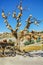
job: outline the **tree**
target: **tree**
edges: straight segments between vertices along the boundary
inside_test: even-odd
[[[19,15],[16,15],[16,11],[13,12],[12,17],[17,20],[17,22],[16,29],[14,31],[13,29],[9,23],[8,22],[8,15],[5,14],[4,10],[2,10],[2,16],[4,19],[4,24],[5,22],[7,29],[8,27],[9,31],[10,29],[13,35],[17,40],[17,44],[19,45],[19,40],[18,42],[19,38],[18,33],[17,33],[19,29],[19,28],[21,25],[21,18],[23,14],[22,1],[20,0],[20,5],[18,5],[18,9],[21,11],[17,14]],[[41,20],[38,20],[35,18],[30,14],[26,21],[27,22],[25,27],[24,30],[28,31],[29,28],[32,23],[36,24],[34,25],[39,25],[40,21]]]

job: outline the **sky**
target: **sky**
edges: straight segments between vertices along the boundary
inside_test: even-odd
[[[23,8],[27,7],[25,8],[27,9],[23,10],[23,14],[21,20],[22,25],[21,26],[19,29],[19,30],[23,30],[26,25],[26,24],[25,20],[30,16],[28,15],[32,14],[32,16],[40,20],[43,20],[43,0],[22,0],[22,4]],[[17,10],[16,7],[19,3],[20,0],[0,0],[0,32],[10,32],[10,30],[6,28],[6,26],[4,22],[4,20],[1,15],[2,13],[2,9],[4,9],[6,16],[9,11],[11,14],[8,18],[8,21],[9,23],[12,27],[14,30],[16,27],[17,22],[13,17],[12,19],[12,14],[15,9],[16,9],[17,15],[19,12],[18,8]],[[36,31],[43,31],[43,21],[42,21],[39,26],[37,26],[33,24],[30,25],[29,31],[35,30]]]

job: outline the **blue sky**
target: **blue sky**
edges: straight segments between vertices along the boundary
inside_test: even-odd
[[[23,8],[25,8],[26,6],[28,7],[26,10],[26,11],[23,11],[23,15],[21,19],[23,20],[21,22],[23,24],[21,25],[20,30],[24,29],[25,26],[26,26],[26,22],[25,21],[31,13],[33,17],[36,17],[37,19],[39,19],[39,20],[43,20],[43,0],[22,0],[24,2],[22,3]],[[20,0],[0,0],[0,32],[10,32],[11,31],[6,28],[3,18],[2,18],[1,13],[2,13],[2,9],[4,9],[5,13],[8,13],[10,11],[11,12],[11,15],[13,11],[16,8],[17,3],[19,3]],[[43,22],[41,22],[39,26],[37,26],[33,24],[30,27],[29,31],[31,31],[31,30],[41,31],[42,30],[43,31]],[[17,22],[16,22],[16,20],[12,18],[12,15],[8,17],[8,22],[9,22],[9,24],[11,24],[12,28],[15,29],[16,25]],[[19,12],[18,9],[16,10],[17,14]],[[28,10],[28,9],[30,9]]]

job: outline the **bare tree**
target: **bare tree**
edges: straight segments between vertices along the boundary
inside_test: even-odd
[[[8,22],[8,15],[5,14],[4,10],[2,10],[2,16],[4,19],[4,24],[5,22],[7,29],[8,27],[9,31],[10,29],[14,37],[18,40],[19,39],[18,36],[17,30],[18,32],[20,25],[21,27],[21,18],[23,14],[22,11],[23,13],[22,2],[21,0],[20,1],[20,6],[19,4],[18,9],[21,11],[17,14],[19,15],[16,15],[16,11],[13,12],[12,17],[17,20],[17,22],[16,29],[14,31],[13,29],[9,23]],[[29,15],[28,19],[26,21],[26,25],[24,29],[25,31],[25,29],[28,30],[31,24],[34,23],[36,25],[38,25],[40,23],[39,20],[38,20],[31,15]],[[17,43],[19,43],[18,41]]]

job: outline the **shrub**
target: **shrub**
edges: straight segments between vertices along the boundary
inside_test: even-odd
[[[23,44],[26,45],[34,44],[34,40],[31,40],[31,42],[29,41],[27,41]]]
[[[36,41],[36,42],[40,42],[41,38],[39,36]]]

